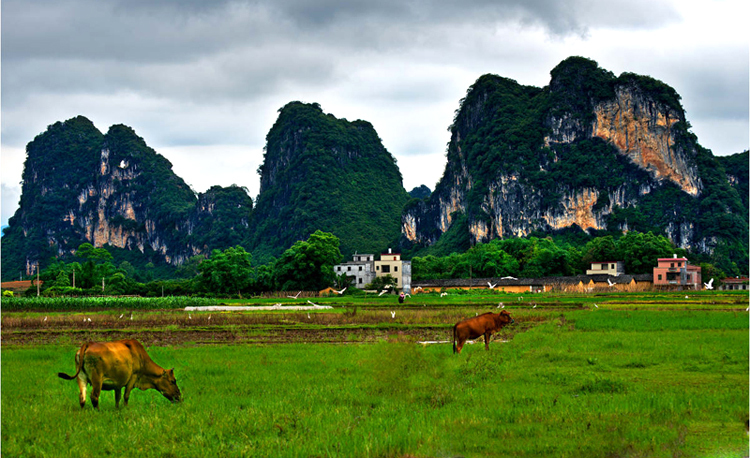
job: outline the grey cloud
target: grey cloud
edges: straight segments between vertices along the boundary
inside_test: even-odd
[[[537,25],[556,35],[584,33],[592,25],[615,27],[652,27],[675,19],[676,14],[666,2],[640,0],[604,2],[541,0],[479,0],[464,2],[441,0],[390,0],[374,2],[370,0],[295,0],[223,1],[215,2],[79,0],[45,1],[5,0],[2,5],[3,21],[2,33],[4,58],[79,57],[141,61],[179,61],[240,46],[264,46],[271,42],[304,39],[339,47],[379,46],[381,42],[389,43],[389,32],[400,29],[405,39],[423,28],[466,23],[491,25],[511,21]]]

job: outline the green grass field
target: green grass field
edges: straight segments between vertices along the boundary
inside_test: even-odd
[[[137,456],[171,457],[216,456],[283,457],[480,457],[484,456],[573,457],[735,457],[748,455],[748,313],[735,310],[693,310],[689,304],[677,310],[657,310],[647,304],[642,310],[576,308],[545,313],[545,319],[503,342],[496,338],[487,353],[481,344],[467,345],[461,355],[453,355],[450,344],[421,345],[392,336],[374,344],[173,345],[147,348],[153,359],[166,368],[174,367],[185,402],[174,406],[155,391],[134,391],[128,407],[115,410],[113,393],[103,392],[100,411],[78,407],[76,382],[59,379],[56,372],[74,373],[75,345],[2,346],[2,454],[13,457],[66,457]]]

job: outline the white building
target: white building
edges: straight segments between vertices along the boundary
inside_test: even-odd
[[[390,248],[387,253],[380,254],[380,259],[376,261],[373,254],[354,254],[352,261],[344,263],[334,266],[334,271],[337,276],[343,273],[353,278],[352,285],[357,288],[363,288],[377,277],[382,277],[388,275],[397,280],[397,288],[402,290],[406,293],[411,293],[411,261],[402,261],[400,253],[393,253]]]

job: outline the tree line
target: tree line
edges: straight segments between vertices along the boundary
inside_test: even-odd
[[[243,297],[270,291],[317,291],[333,285],[342,287],[348,283],[346,277],[335,275],[334,266],[342,262],[339,239],[335,235],[318,230],[304,240],[297,241],[279,257],[263,264],[254,264],[252,255],[239,245],[222,250],[215,250],[207,257],[195,256],[180,268],[185,278],[139,282],[132,266],[126,261],[114,266],[111,254],[104,248],[95,248],[89,242],[80,245],[71,261],[56,260],[40,272],[44,296],[73,295],[135,295],[149,297],[184,295],[227,297]],[[595,238],[583,245],[541,237],[503,239],[473,246],[464,252],[441,256],[430,255],[412,258],[412,280],[514,276],[532,278],[583,274],[595,262],[624,261],[627,274],[651,273],[659,257],[688,256],[686,251],[676,247],[666,237],[649,233],[630,232],[618,238],[609,235]],[[711,264],[701,263],[704,278],[725,278],[725,273]],[[31,288],[26,294],[36,294],[36,288]]]

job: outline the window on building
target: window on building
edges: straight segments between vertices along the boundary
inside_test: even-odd
[[[351,271],[351,266],[348,266],[347,269],[347,271]]]
[[[340,273],[341,269],[341,266],[337,266],[337,269]]]
[[[398,272],[398,266],[394,266],[394,272]]]
[[[610,268],[613,269],[615,269],[615,264],[611,264]]]
[[[390,273],[390,266],[388,265],[383,265],[381,271],[384,273]]]
[[[378,270],[380,270],[380,266],[376,266],[376,270],[380,271]]]
[[[681,267],[681,262],[678,262],[677,265],[679,267]]]
[[[607,270],[607,264],[601,264],[601,270]]]
[[[363,283],[363,279],[361,278],[359,278],[358,281],[359,284],[362,284]]]
[[[658,274],[658,280],[661,281],[662,279],[662,274]]]
[[[359,271],[362,271],[363,269],[363,267],[361,266],[359,266]]]
[[[675,264],[673,263],[671,263],[671,268],[674,268],[675,266]]]

